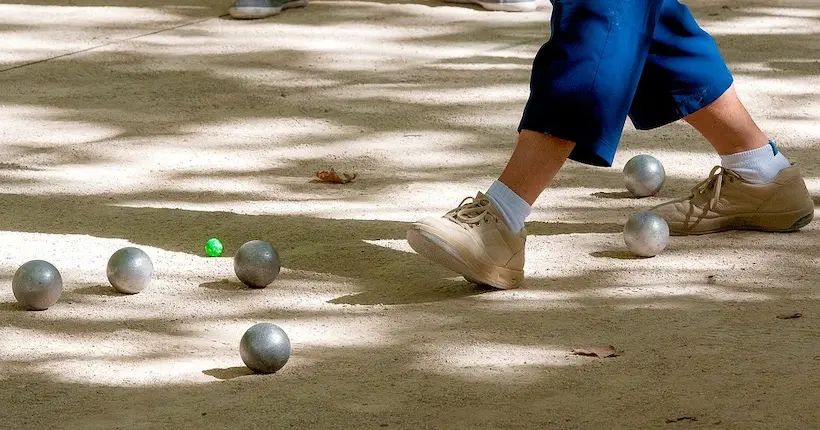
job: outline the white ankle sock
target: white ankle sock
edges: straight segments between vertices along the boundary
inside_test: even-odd
[[[500,181],[495,181],[485,194],[504,219],[505,222],[512,232],[519,233],[523,227],[525,219],[531,214],[531,206],[524,200]]]
[[[721,156],[721,163],[722,167],[733,170],[745,180],[754,183],[767,183],[772,181],[783,169],[791,166],[790,162],[778,150],[774,142],[770,140],[769,145],[756,149],[724,156]]]

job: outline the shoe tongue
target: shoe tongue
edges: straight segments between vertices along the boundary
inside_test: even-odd
[[[483,202],[487,202],[486,205],[489,209],[494,211],[495,209],[493,205],[491,200],[483,193],[479,191],[474,199],[474,201],[477,203]]]
[[[478,192],[475,198],[475,202],[485,201],[487,202],[486,207],[487,210],[497,216],[501,215],[497,208],[496,208],[492,202],[484,193],[480,192]]]
[[[724,167],[722,167],[722,174],[725,176],[730,176],[738,179],[743,182],[750,183],[749,181],[744,178],[736,171],[732,169]]]

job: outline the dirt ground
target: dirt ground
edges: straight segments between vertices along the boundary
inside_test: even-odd
[[[513,292],[478,288],[416,256],[403,240],[407,223],[427,214],[440,214],[491,183],[504,167],[527,93],[531,59],[548,36],[549,3],[530,15],[497,13],[430,0],[407,2],[322,1],[262,21],[233,21],[224,16],[229,0],[0,0],[0,394],[0,427],[12,429],[407,428],[820,428],[820,325],[819,222],[796,234],[730,233],[698,238],[673,238],[667,251],[653,259],[631,259],[624,251],[621,228],[630,213],[687,191],[719,161],[705,141],[683,123],[644,133],[627,126],[614,169],[568,164],[530,217],[526,286]],[[820,7],[816,0],[700,0],[687,3],[720,45],[750,111],[791,160],[801,165],[813,196],[820,196]],[[263,320],[281,325],[294,343],[291,360],[279,374],[251,375],[243,366],[237,348],[244,329]],[[9,283],[18,265],[35,258],[48,260],[60,269],[66,286],[59,303],[45,312],[26,312],[16,306]],[[242,242],[267,239],[279,250],[284,264],[280,278],[265,290],[244,289],[233,276],[231,256]],[[133,297],[116,294],[104,278],[109,254],[127,244],[145,249],[155,262],[155,282]],[[652,153],[665,164],[669,180],[659,196],[640,200],[624,198],[620,169],[631,155]],[[314,170],[330,167],[359,172],[360,179],[342,187],[311,182]],[[614,344],[623,354],[604,359],[573,356],[571,350],[598,344]],[[201,248],[211,235],[226,243],[225,257],[205,258]],[[803,318],[778,319],[796,312]]]

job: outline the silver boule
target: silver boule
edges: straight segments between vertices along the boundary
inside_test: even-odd
[[[277,278],[280,272],[281,266],[277,250],[267,242],[260,240],[252,240],[242,245],[237,251],[234,257],[234,271],[240,281],[252,288],[265,288]]]
[[[147,253],[136,247],[125,247],[115,252],[110,258],[107,265],[107,277],[111,285],[118,291],[125,294],[136,294],[148,287],[151,281],[154,267],[151,260]]]
[[[61,295],[63,286],[61,274],[53,264],[40,260],[32,260],[21,265],[15,273],[12,280],[12,288],[15,299],[28,310],[43,311],[56,304]]]
[[[664,219],[652,212],[637,212],[630,217],[625,225],[623,234],[625,243],[630,252],[638,256],[645,257],[652,257],[663,251],[669,243],[669,238],[670,234],[668,225]]]
[[[288,336],[282,328],[272,323],[258,323],[248,329],[240,340],[240,356],[247,367],[257,373],[274,373],[281,369],[288,362],[291,352],[291,344]]]
[[[665,170],[661,162],[653,156],[647,155],[639,155],[630,159],[625,165],[623,170],[625,186],[630,193],[636,197],[645,197],[654,195],[661,189],[665,182]]]

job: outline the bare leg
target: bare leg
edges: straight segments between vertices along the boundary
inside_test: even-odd
[[[714,102],[684,119],[699,131],[713,146],[721,156],[722,171],[715,170],[688,198],[675,200],[656,207],[651,210],[665,219],[672,234],[677,235],[705,234],[737,229],[780,232],[795,231],[807,225],[813,219],[814,205],[800,173],[775,146],[768,147],[769,139],[758,127],[738,98],[735,89],[731,87]],[[734,180],[738,175],[743,181]]]
[[[690,124],[708,140],[720,155],[728,155],[759,148],[768,144],[769,139],[758,127],[739,99],[733,85],[724,94],[711,104],[684,118],[684,120]]]
[[[566,161],[575,145],[575,143],[533,131],[523,130],[519,135],[515,149],[499,180],[528,203],[532,205],[538,197],[549,184]]]
[[[484,198],[478,195],[473,200],[467,199],[457,208],[451,211],[444,217],[427,217],[412,224],[407,234],[408,243],[417,253],[462,275],[470,282],[489,285],[504,289],[517,287],[523,278],[523,273],[526,233],[523,224],[532,204],[545,189],[566,161],[575,145],[574,143],[536,132],[524,130],[518,136],[516,147],[499,180],[491,186]]]

